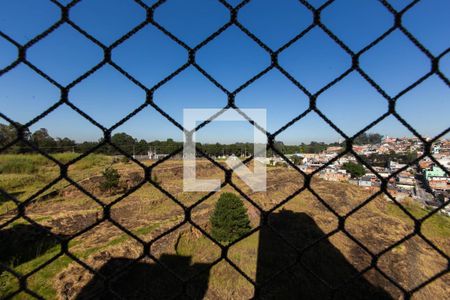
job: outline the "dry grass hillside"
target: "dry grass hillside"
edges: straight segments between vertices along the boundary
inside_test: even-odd
[[[406,290],[412,289],[437,273],[448,268],[448,261],[420,238],[416,236],[384,253],[378,259],[378,269],[368,269],[372,259],[367,252],[340,230],[326,238],[324,236],[338,228],[338,218],[308,190],[303,191],[275,210],[268,220],[270,225],[231,246],[228,252],[229,261],[221,259],[221,249],[190,224],[178,225],[184,221],[184,210],[151,184],[147,183],[112,206],[110,215],[114,223],[107,220],[71,240],[69,244],[70,253],[99,273],[93,274],[66,255],[60,255],[60,246],[55,238],[35,228],[22,218],[13,221],[0,230],[1,261],[20,273],[27,274],[51,258],[55,260],[27,278],[29,288],[43,297],[62,299],[111,298],[108,294],[97,295],[103,286],[108,285],[120,295],[138,298],[158,290],[157,298],[171,298],[184,289],[192,298],[221,299],[250,299],[254,293],[254,288],[249,279],[260,285],[259,296],[264,299],[274,299],[281,295],[288,299],[297,296],[323,298],[332,294],[332,287],[343,287],[337,292],[340,298],[364,299],[369,295],[396,299],[401,298],[401,290],[379,273],[384,273]],[[103,218],[102,207],[63,179],[39,195],[33,194],[58,176],[58,167],[31,155],[19,161],[29,161],[31,166],[11,163],[16,157],[1,157],[0,186],[22,201],[32,196],[36,199],[26,207],[26,215],[58,236],[64,238],[82,231]],[[373,253],[379,253],[414,230],[414,223],[397,207],[380,196],[347,218],[344,229]],[[114,161],[108,157],[95,155],[87,157],[70,167],[69,175],[87,191],[104,203],[110,203],[121,197],[142,180],[143,173],[139,166],[128,162]],[[182,189],[183,164],[179,161],[168,161],[155,167],[152,178],[185,205],[195,205],[191,213],[192,220],[209,233],[209,217],[221,192],[236,192],[229,184],[201,203],[196,204],[206,193],[185,193]],[[237,178],[232,177],[234,183],[262,208],[271,209],[303,186],[303,177],[293,170],[282,167],[270,167],[268,171],[267,192],[254,193]],[[341,215],[346,214],[370,196],[371,192],[346,183],[336,183],[315,179],[310,186],[332,208]],[[448,255],[450,254],[450,219],[436,214],[422,225],[422,233]],[[444,299],[450,292],[450,274],[442,277],[412,295],[416,299]],[[105,193],[99,188],[102,170],[111,164],[121,175],[119,188]],[[12,274],[5,271],[0,274],[0,296],[6,296],[19,289],[19,283]],[[199,161],[196,174],[200,178],[224,178],[223,173],[209,161]],[[4,195],[0,200],[0,224],[10,221],[17,212],[14,203]],[[150,250],[157,263],[149,257],[142,258],[143,247],[115,224],[119,224],[144,241],[154,240]],[[246,200],[245,204],[253,227],[259,226],[261,217],[258,209]],[[414,216],[421,217],[428,212],[409,201],[403,204]],[[15,299],[29,299],[29,294],[16,294]],[[184,287],[179,279],[189,279],[189,283]],[[58,159],[69,160],[71,155],[61,155]],[[237,271],[238,266],[248,279]],[[364,270],[362,277],[357,274]],[[169,234],[160,236],[169,230]]]

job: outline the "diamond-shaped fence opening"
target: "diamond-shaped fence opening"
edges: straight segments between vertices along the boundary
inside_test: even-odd
[[[235,26],[231,26],[213,40],[205,47],[201,48],[198,53],[197,62],[202,67],[223,86],[228,90],[232,90],[236,89],[267,68],[271,59],[268,54],[252,40],[248,39],[247,35]],[[222,63],[226,64],[230,64],[236,69],[236,73],[231,78],[222,67]],[[208,67],[203,67],[204,64]]]
[[[280,47],[297,35],[299,31],[306,29],[311,23],[313,17],[312,12],[302,5],[298,5],[298,1],[290,0],[280,2],[276,2],[264,0],[257,0],[249,2],[239,10],[239,22],[253,34],[274,50]],[[290,11],[292,14],[286,15],[285,11]]]
[[[102,61],[102,49],[86,38],[72,27],[66,24],[63,24],[47,35],[46,38],[41,40],[28,49],[27,54],[27,59],[33,64],[59,83],[66,85],[78,78],[84,73]],[[72,66],[72,61],[77,61],[76,67]]]
[[[111,218],[126,228],[133,228],[133,233],[143,240],[147,241],[151,240],[163,232],[181,223],[184,219],[184,212],[182,208],[168,197],[149,183],[146,183],[136,191],[121,199],[116,199],[117,203],[111,207]]]
[[[170,159],[155,166],[152,171],[153,180],[159,183],[162,190],[174,196],[186,206],[192,206],[210,194],[210,192],[185,192],[183,189],[183,166],[177,162],[173,163]],[[225,182],[225,175],[223,170],[212,162],[204,158],[201,157],[196,160],[196,172],[198,180],[213,179],[219,179],[221,184]]]
[[[154,18],[157,23],[162,26],[188,45],[194,47],[199,44],[229,21],[229,16],[227,8],[218,1],[197,0],[191,1],[173,0],[166,3],[156,10]]]
[[[187,62],[187,52],[183,48],[157,28],[151,25],[147,25],[128,38],[127,42],[119,44],[112,52],[112,60],[121,68],[148,87],[152,87],[181,67]],[[151,73],[145,73],[141,71],[143,66],[152,70]],[[152,43],[145,47],[142,46],[147,39]],[[158,47],[151,46],[158,45]]]
[[[353,136],[387,112],[387,101],[378,93],[356,72],[352,72],[338,83],[323,92],[317,101],[317,105],[321,112],[325,115],[348,136]],[[341,117],[347,114],[353,115],[351,120]]]
[[[322,13],[321,18],[323,24],[344,42],[354,51],[360,50],[390,28],[394,22],[394,16],[388,12],[379,1],[372,1],[365,3],[359,1],[351,0],[349,1],[336,1],[330,4]],[[350,10],[355,10],[359,13],[350,16],[344,13]]]
[[[70,91],[69,98],[72,103],[92,117],[103,126],[108,127],[112,126],[132,112],[139,106],[145,102],[146,97],[144,91],[131,82],[110,65],[105,65],[90,76],[80,85],[74,86]],[[97,100],[92,102],[93,97]],[[95,95],[91,92],[95,90]],[[99,106],[103,109],[98,110]]]
[[[299,82],[305,86],[310,92],[316,92],[346,72],[351,66],[351,57],[320,28],[314,27],[303,36],[281,53],[279,59],[281,66]],[[321,41],[320,45],[313,45],[312,41],[317,39]],[[304,55],[298,55],[298,53],[304,53]]]
[[[449,20],[444,15],[442,9],[442,2],[436,1],[423,1],[418,3],[414,10],[408,10],[403,17],[402,22],[405,28],[433,54],[438,55],[449,47],[444,40],[432,40],[429,35],[425,34],[426,31],[443,32],[446,27],[450,26]]]
[[[288,165],[285,161],[281,162],[271,162],[275,165],[269,167],[266,171],[266,191],[252,191],[242,180],[239,176],[233,174],[232,181],[241,188],[244,193],[248,195],[261,207],[266,210],[269,210],[285,202],[298,194],[304,187],[304,176],[293,168],[291,167],[287,170],[285,170]],[[254,164],[261,163],[253,160],[245,165],[251,170],[254,168]]]
[[[267,131],[274,132],[299,115],[299,113],[308,109],[309,105],[309,98],[300,90],[287,78],[278,70],[272,69],[261,77],[256,81],[239,92],[236,96],[235,101],[237,106],[241,108],[253,108],[252,100],[258,99],[258,107],[266,109],[267,113]],[[282,109],[286,107],[290,107],[289,112]]]
[[[360,61],[361,68],[379,84],[389,95],[394,96],[401,92],[404,89],[410,86],[430,71],[430,62],[426,55],[419,49],[399,30],[395,30],[384,39],[361,56]],[[394,83],[389,81],[383,76],[383,72],[390,72],[399,80]],[[376,62],[381,60],[383,59],[386,69],[382,72]],[[415,67],[412,67],[412,62],[416,63]]]
[[[206,78],[196,69],[191,66],[179,73],[172,79],[155,91],[154,98],[155,104],[166,113],[168,114],[180,124],[183,124],[183,108],[210,108],[225,107],[228,101],[227,96],[218,88]],[[174,89],[181,92],[173,94]]]
[[[2,75],[0,79],[0,87],[2,91],[0,104],[1,112],[18,122],[24,124],[30,121],[51,107],[59,100],[60,96],[59,90],[45,79],[40,76],[29,67],[23,64],[20,64],[8,72]],[[16,105],[22,107],[21,114],[15,114],[12,108]],[[30,82],[33,82],[35,88],[31,89],[26,89]],[[13,91],[18,88],[22,91],[19,96]]]
[[[378,1],[370,12],[382,15],[369,25],[379,28],[370,35],[357,31],[367,19],[362,12],[347,21],[332,17],[334,12],[356,9],[360,2],[318,1],[292,1],[281,4],[296,10],[301,19],[289,20],[280,15],[276,1],[196,1],[194,7],[183,1],[129,1],[136,13],[121,20],[122,10],[108,1],[79,0],[71,1],[18,1],[4,10],[0,4],[0,46],[6,50],[0,59],[1,118],[7,125],[2,127],[0,152],[38,152],[35,161],[20,160],[13,171],[3,160],[0,169],[0,272],[0,298],[142,297],[241,298],[282,296],[325,297],[427,297],[448,288],[449,261],[448,244],[448,220],[436,218],[449,210],[445,197],[435,197],[432,211],[413,208],[390,188],[393,181],[421,192],[430,186],[412,186],[401,177],[415,168],[419,181],[434,171],[434,187],[448,186],[449,162],[436,154],[436,147],[450,147],[436,142],[450,131],[445,117],[430,133],[420,128],[435,111],[448,109],[449,67],[449,45],[443,40],[434,45],[423,31],[424,27],[445,32],[444,10],[430,13],[426,1],[399,2]],[[297,183],[295,188],[277,185],[266,195],[252,194],[214,157],[196,147],[204,158],[202,168],[224,175],[220,191],[186,197],[179,189],[182,178],[166,177],[165,171],[180,174],[180,166],[171,166],[170,158],[181,155],[182,145],[173,142],[169,149],[162,149],[155,142],[150,162],[141,162],[138,156],[146,154],[137,141],[118,142],[116,132],[125,140],[128,122],[142,121],[146,131],[168,127],[181,136],[180,114],[167,108],[164,89],[192,70],[215,89],[205,97],[221,98],[223,107],[242,108],[254,87],[275,72],[297,92],[293,115],[269,130],[267,150],[277,155],[292,175],[279,176],[278,180]],[[358,139],[362,133],[390,127],[388,122],[400,123],[406,134],[412,134],[420,146],[414,155],[404,154],[403,161],[385,172],[383,157],[363,157]],[[220,193],[232,189],[243,198],[252,221],[250,233],[228,243],[221,243],[213,238],[208,223],[210,212]],[[292,156],[287,156],[278,140],[299,125],[310,129],[301,131],[311,140],[317,129],[342,141],[335,153],[311,169],[302,169]],[[76,134],[93,127],[98,134],[89,142],[73,145],[58,141],[60,149],[81,152],[81,156],[55,153],[43,130],[33,137],[28,128],[38,129],[55,116],[59,124],[76,121],[56,116],[64,108],[88,125],[70,129]],[[323,188],[323,179],[337,161],[348,158],[365,174],[365,182],[376,182],[377,189],[355,195],[358,201],[350,202],[355,189]],[[112,94],[131,90],[133,101],[128,108],[119,103],[102,117],[92,113],[95,100],[83,94],[83,88],[97,89],[96,76],[104,76],[126,84],[117,87],[103,86],[95,97],[107,99]],[[358,116],[360,122],[351,122],[354,116],[348,114],[345,121],[329,112],[335,104],[350,108],[363,104],[368,115]],[[371,90],[371,97],[348,94],[347,80],[354,84],[356,76],[360,93]],[[25,97],[11,99],[8,95],[12,87],[25,90]],[[71,198],[71,207],[58,208],[58,198]],[[415,95],[432,98],[430,102],[416,103],[408,97]],[[194,23],[192,31],[179,26],[178,18]],[[248,20],[262,8],[270,8],[263,18]],[[417,106],[417,115],[402,111],[406,106]],[[347,264],[340,250],[353,256],[353,264]],[[52,18],[37,18],[39,11],[47,9]],[[220,67],[228,63],[235,71],[231,76]],[[389,212],[389,217],[373,217],[372,211]],[[26,192],[17,188],[19,180],[27,180]],[[256,257],[256,270],[243,255]],[[23,107],[20,115],[9,110],[12,105]],[[20,256],[13,253],[14,247],[27,248]],[[96,153],[102,151],[112,154],[107,160]],[[385,77],[387,71],[398,78],[394,82]],[[278,37],[275,45],[266,42],[271,36]],[[330,275],[330,265],[342,273]],[[105,15],[105,22],[100,22],[96,11]],[[310,42],[313,38],[321,41],[320,48]],[[203,20],[214,22],[213,26],[203,27]],[[29,178],[17,177],[21,172],[29,172]],[[82,170],[97,169],[86,177]],[[355,30],[358,40],[349,41]],[[423,9],[414,18],[410,12]],[[44,201],[53,198],[52,208]],[[213,19],[211,10],[222,17]],[[191,11],[179,11],[178,4]],[[127,247],[117,248],[118,243],[126,243]],[[276,95],[287,91],[267,91]],[[151,71],[142,74],[142,66]],[[17,34],[19,22],[23,30]]]
[[[2,20],[2,32],[13,37],[18,43],[25,44],[46,30],[59,20],[60,16],[59,10],[57,6],[53,5],[50,1],[42,0],[32,1],[34,0],[26,0],[24,1],[15,2],[9,5],[5,2],[0,5],[1,16]],[[40,17],[45,13],[48,17],[44,18]],[[19,27],[17,26],[17,22],[23,24]]]
[[[84,30],[104,44],[109,45],[124,35],[145,20],[146,14],[134,0],[118,1],[103,1],[105,0],[95,1],[89,0],[87,1],[83,1],[75,6],[70,12],[70,19],[78,26]],[[117,22],[118,18],[122,21]]]

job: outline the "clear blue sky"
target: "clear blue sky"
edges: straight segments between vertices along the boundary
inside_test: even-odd
[[[231,92],[270,64],[270,56],[236,27],[232,26],[197,53],[196,62]],[[146,100],[144,92],[107,64],[69,92],[69,100],[104,125],[111,126]],[[148,87],[154,85],[187,61],[187,52],[154,27],[148,25],[114,50],[112,56],[114,61]],[[282,53],[279,58],[280,65],[309,90],[314,93],[348,68],[351,62],[350,57],[317,27]],[[29,49],[27,59],[63,85],[68,84],[103,59],[101,49],[65,24]],[[392,97],[430,70],[430,62],[398,29],[361,57],[361,67]],[[387,102],[361,77],[354,72],[318,97],[318,108],[349,135],[355,133],[387,110]],[[354,51],[358,51],[393,25],[394,17],[376,0],[337,0],[323,11],[322,21]],[[270,47],[276,50],[312,23],[312,14],[295,0],[253,0],[239,12],[238,20]],[[18,122],[27,122],[59,99],[59,90],[22,63],[0,78],[0,111]],[[156,10],[154,19],[191,47],[193,47],[229,20],[229,12],[216,0],[169,0]],[[275,131],[308,107],[308,98],[277,70],[272,70],[237,95],[236,103],[243,108],[267,108],[269,131]],[[71,9],[70,18],[81,27],[107,46],[145,19],[145,11],[130,0],[84,0]],[[424,135],[433,137],[449,126],[450,90],[438,77],[433,76],[397,101],[398,112]],[[155,103],[181,123],[183,108],[211,108],[225,106],[227,99],[225,95],[193,68],[189,67],[155,92]],[[48,0],[1,0],[0,5],[0,30],[23,44],[47,28],[59,18],[59,9]],[[450,0],[423,0],[404,15],[403,23],[435,56],[450,47]],[[95,140],[101,137],[101,131],[67,107],[61,107],[33,126],[31,130],[46,127],[52,136],[61,137],[65,136],[78,140]],[[147,109],[116,130],[147,140],[173,138],[180,141],[181,133],[154,110]],[[285,131],[279,138],[289,144],[312,141],[337,141],[340,137],[336,132],[312,113]],[[251,134],[251,125],[237,122],[232,124],[216,124],[197,134],[203,141],[214,142],[245,141]],[[392,117],[369,131],[392,136],[406,136],[410,133]],[[0,36],[0,69],[8,65],[17,57],[16,48]],[[450,79],[450,53],[441,60],[440,68]],[[395,9],[400,9],[410,2],[406,0],[389,0]],[[325,1],[313,0],[311,4],[317,6]],[[240,1],[228,1],[233,5]],[[143,1],[150,4],[155,1]]]

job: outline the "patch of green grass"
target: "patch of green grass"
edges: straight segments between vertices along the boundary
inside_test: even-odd
[[[7,272],[2,272],[4,273],[0,273],[0,296],[1,298],[6,297],[19,289],[19,283],[17,279],[11,273]]]
[[[26,159],[15,158],[13,159],[7,160],[1,163],[0,166],[0,173],[26,174],[32,174],[37,172],[39,167],[30,160]]]
[[[6,201],[8,202],[1,203],[0,206],[0,215],[2,215],[10,212],[16,208],[18,208],[17,207],[15,203],[11,201]]]
[[[58,153],[52,154],[53,157],[62,163],[66,163],[74,159],[80,155],[79,153],[65,152],[63,153]]]
[[[54,170],[47,170],[43,172],[35,174],[0,174],[0,186],[11,194],[16,194],[17,197],[20,194],[34,193],[54,179],[58,177],[58,173],[56,169]]]
[[[39,154],[4,154],[0,156],[0,174],[35,174],[45,167],[58,167],[54,162]],[[103,166],[112,163],[113,158],[105,155],[93,153],[81,159],[74,164],[74,168],[82,170],[90,168],[94,166]],[[66,163],[81,155],[77,153],[56,153],[52,155],[54,158],[62,163]]]
[[[23,201],[33,195],[59,175],[56,170],[47,170],[42,172],[34,174],[0,174],[0,187],[18,200]],[[6,213],[17,206],[13,202],[8,196],[0,196],[0,214]],[[46,191],[40,196],[44,195],[58,188],[59,182]]]
[[[450,237],[450,218],[446,216],[437,213],[425,220],[422,226],[422,232],[428,237],[446,238]],[[428,214],[430,211],[421,207],[417,204],[413,203],[405,203],[401,205],[403,205],[413,216],[417,218],[421,218]],[[412,220],[396,205],[388,202],[387,207],[387,211],[389,215],[392,215],[405,220]]]
[[[101,154],[92,153],[71,165],[71,169],[76,170],[83,170],[90,169],[94,167],[103,167],[112,164],[114,158]]]
[[[424,233],[427,237],[432,237],[437,236],[435,237],[449,238],[450,236],[450,218],[446,216],[436,214],[431,217],[424,222],[422,226],[422,229]]]
[[[54,281],[54,276],[69,265],[72,261],[72,259],[66,256],[62,256],[53,262],[49,265],[42,269],[28,280],[29,287],[40,295],[47,299],[56,299],[56,292],[52,284]]]
[[[38,172],[40,168],[45,167],[52,166],[56,166],[55,163],[43,156],[38,154],[4,154],[0,156],[0,174],[33,174]]]
[[[51,278],[70,263],[71,259],[65,256],[59,258],[55,261],[30,277],[27,281],[28,287],[46,299],[55,299],[56,294],[51,285]],[[15,267],[14,269],[21,274],[26,274],[35,269],[47,261],[51,259],[60,252],[60,247],[57,245],[50,249],[44,254],[32,260]],[[17,289],[17,284],[14,279],[16,277],[4,271],[0,276],[0,285],[2,294],[6,295],[9,294]],[[27,299],[28,295],[23,293],[16,296],[15,299]]]
[[[140,235],[145,235],[150,233],[154,230],[158,228],[160,226],[157,224],[150,224],[152,225],[142,227],[135,230],[132,230],[133,233],[139,236]]]
[[[37,179],[35,174],[0,174],[0,186],[11,194],[12,193],[19,193],[30,184],[33,184],[33,180]]]
[[[56,296],[56,292],[53,287],[54,277],[58,274],[72,262],[72,259],[66,256],[61,256],[49,265],[33,275],[28,281],[30,289],[34,291],[46,299],[54,299]],[[22,264],[14,269],[20,273],[25,274],[33,270],[52,258],[60,252],[60,246],[58,245],[53,247],[40,256],[32,260]],[[81,259],[87,259],[90,255],[113,246],[123,243],[130,239],[129,235],[123,234],[102,246],[90,248],[76,255]],[[0,273],[0,295],[7,295],[17,290],[18,286],[14,276],[7,272]],[[146,234],[159,227],[158,223],[139,228],[132,231],[137,234]],[[27,294],[21,294],[14,297],[17,299],[27,299]],[[79,240],[70,243],[70,248],[80,244]]]
[[[182,235],[178,241],[177,245],[176,246],[176,251],[177,255],[184,256],[192,256],[197,253],[205,252],[207,250],[205,249],[210,249],[214,245],[210,240],[203,236],[202,236],[194,241]]]
[[[179,237],[175,246],[176,255],[187,257],[191,257],[191,264],[207,264],[220,257],[220,248],[207,238],[205,236],[195,237],[191,234],[181,234]],[[230,290],[241,289],[245,284],[245,279],[241,276],[234,276],[235,274],[230,269],[228,264],[222,262],[211,268],[209,276],[209,286],[214,291],[221,294],[223,298],[232,299],[231,295],[227,294]],[[233,256],[233,260],[241,267],[242,266],[241,261],[237,261],[235,256]]]
[[[38,154],[4,154],[0,156],[0,187],[21,201],[26,199],[31,196],[53,180],[58,177],[60,171],[57,165],[43,156]],[[101,168],[112,163],[112,157],[100,154],[91,154],[72,165],[69,172],[73,180],[81,180],[99,173]],[[6,213],[17,206],[7,197],[1,195],[0,200],[0,214]],[[70,161],[80,155],[76,153],[57,153],[51,155],[63,163]],[[41,196],[62,188],[69,184],[65,181],[60,181],[39,196]]]

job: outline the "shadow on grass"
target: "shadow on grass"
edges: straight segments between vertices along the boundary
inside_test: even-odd
[[[13,197],[16,198],[24,193],[22,192],[16,192],[7,194],[2,191],[0,191],[0,204],[2,204],[9,201],[13,201]]]
[[[255,298],[260,299],[345,299],[392,299],[390,295],[383,289],[373,285],[362,276],[357,276],[359,272],[351,263],[347,261],[343,254],[326,239],[322,240],[309,249],[304,251],[299,264],[297,260],[298,254],[292,247],[302,249],[326,235],[306,213],[297,213],[290,211],[282,211],[271,215],[269,222],[270,226],[265,225],[261,228],[258,249]],[[191,264],[191,257],[170,255],[165,254],[158,260],[183,279],[189,278],[203,270],[202,275],[189,282],[184,290],[182,281],[158,264],[140,262],[132,264],[133,260],[122,258],[114,258],[109,261],[99,270],[97,275],[84,287],[78,295],[77,299],[199,299],[203,299],[208,288],[209,264]],[[351,252],[356,261],[362,262],[364,254],[360,250],[356,250]],[[340,289],[334,290],[352,277],[352,282]],[[290,243],[283,241],[273,230],[274,230]],[[109,278],[109,286],[103,279]],[[293,266],[286,270],[289,265]]]
[[[42,255],[51,248],[59,244],[58,239],[44,230],[40,228],[27,224],[18,224],[6,229],[0,230],[0,262],[13,267],[17,266],[34,259]]]
[[[392,299],[388,293],[382,289],[373,285],[363,277],[358,277],[341,289],[336,290],[333,296],[333,288],[337,287],[358,274],[358,270],[345,258],[343,254],[326,239],[322,240],[304,252],[299,261],[295,259],[299,256],[292,246],[301,250],[326,235],[306,213],[298,213],[286,210],[277,213],[271,214],[269,218],[269,225],[262,226],[259,239],[256,282],[258,287],[255,292],[256,298],[265,299],[329,299],[333,297],[337,299]],[[358,256],[364,256],[360,251],[353,254],[358,261]],[[293,266],[286,270],[286,266]],[[278,236],[275,231],[284,238]]]
[[[154,263],[150,263],[138,262],[133,264],[133,260],[122,258],[114,258],[110,260],[98,270],[98,274],[81,290],[76,299],[175,299],[203,299],[208,286],[209,271],[205,270],[211,267],[207,264],[191,264],[191,258],[187,256],[183,256],[163,254],[158,261],[165,266]],[[185,289],[183,289],[183,282],[166,269],[168,268],[184,280],[191,278],[188,282]],[[104,278],[109,278],[109,286],[104,279]]]

